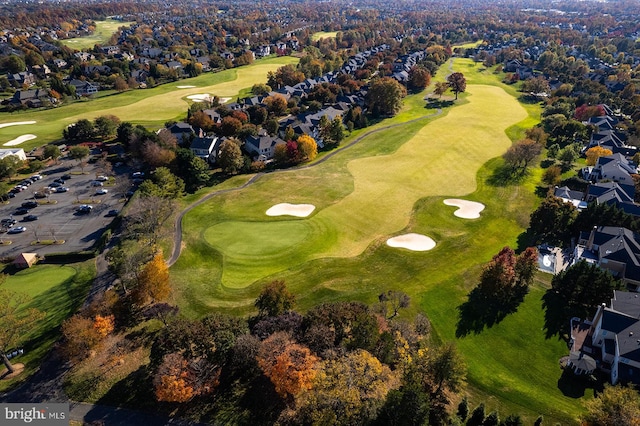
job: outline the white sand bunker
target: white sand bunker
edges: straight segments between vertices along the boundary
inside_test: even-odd
[[[34,124],[37,122],[35,121],[24,121],[20,122],[13,122],[0,124],[0,128],[2,128],[12,126],[21,125]]]
[[[22,135],[18,137],[3,144],[3,146],[12,146],[19,145],[24,142],[37,138],[37,136],[32,134],[25,134],[27,135]]]
[[[311,204],[297,204],[281,203],[271,207],[266,211],[266,215],[271,216],[279,216],[286,215],[298,217],[306,217],[310,215],[314,210],[315,206]]]
[[[176,86],[179,89],[194,88],[197,86],[191,85],[180,85]]]
[[[444,205],[459,207],[454,213],[455,216],[466,219],[476,219],[480,217],[480,212],[484,210],[485,206],[481,203],[466,200],[458,199],[444,199]]]
[[[219,102],[222,104],[226,103],[232,99],[231,97],[223,97],[222,99],[221,97]]]
[[[390,238],[387,241],[387,245],[391,247],[398,248],[403,248],[414,251],[427,251],[433,249],[436,245],[435,241],[431,238],[427,236],[420,234],[410,233]]]
[[[202,102],[206,101],[210,102],[213,98],[210,94],[195,94],[187,96],[187,98],[195,102]]]

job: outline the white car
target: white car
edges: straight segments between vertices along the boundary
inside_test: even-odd
[[[16,226],[18,227],[13,227],[8,230],[7,233],[11,234],[15,234],[25,232],[27,228],[23,226]]]
[[[95,194],[98,195],[103,195],[108,193],[108,190],[103,188],[100,188],[96,190]]]
[[[104,176],[100,175],[102,176],[97,176],[95,180],[98,181],[103,182],[108,181],[108,177]]]

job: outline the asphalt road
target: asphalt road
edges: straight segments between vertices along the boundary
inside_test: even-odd
[[[103,195],[95,195],[97,187],[91,186],[91,182],[96,179],[97,169],[95,165],[89,164],[84,167],[84,173],[74,160],[63,160],[59,163],[41,171],[42,179],[32,184],[25,190],[19,193],[6,204],[0,205],[0,218],[12,218],[18,221],[14,226],[25,226],[27,231],[17,234],[0,233],[0,241],[11,241],[11,244],[0,244],[0,257],[14,257],[23,252],[33,252],[44,255],[48,253],[73,252],[90,249],[100,237],[113,218],[106,215],[108,211],[114,209],[120,210],[122,206],[120,195],[115,193],[119,179],[129,179],[124,170],[121,175],[115,171],[116,185],[104,186],[109,192]],[[70,174],[72,178],[65,182],[64,186],[69,188],[68,192],[50,194],[49,200],[57,203],[46,204],[47,198],[35,199],[33,193],[42,189],[64,174]],[[23,221],[24,215],[19,215],[14,212],[24,201],[38,200],[41,204],[27,213],[38,216],[37,221]],[[78,206],[85,203],[92,205],[94,210],[87,214],[78,214],[76,210]],[[34,243],[38,240],[65,240],[64,244],[41,245]]]

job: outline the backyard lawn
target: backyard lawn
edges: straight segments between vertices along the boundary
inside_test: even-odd
[[[177,302],[186,315],[200,316],[214,311],[245,315],[253,311],[253,302],[264,282],[282,278],[297,296],[297,308],[303,311],[321,302],[354,299],[373,304],[381,292],[390,289],[402,290],[411,296],[412,305],[407,315],[425,311],[432,322],[435,341],[455,341],[469,365],[468,391],[473,404],[485,401],[489,410],[498,408],[503,416],[513,413],[524,415],[528,424],[543,413],[546,422],[573,423],[581,409],[581,401],[564,396],[558,387],[558,358],[567,351],[564,342],[544,339],[541,297],[549,280],[539,280],[516,312],[482,332],[458,337],[458,306],[465,302],[468,291],[476,285],[482,264],[506,245],[516,247],[537,200],[532,191],[539,179],[539,171],[534,169],[520,184],[497,185],[492,178],[508,146],[539,120],[540,106],[518,104],[516,89],[500,84],[497,76],[468,60],[455,59],[452,69],[464,72],[468,82],[467,90],[454,105],[439,112],[425,107],[422,94],[407,97],[403,112],[366,130],[355,132],[345,143],[372,130],[394,124],[401,125],[374,133],[323,163],[308,168],[266,174],[247,188],[217,196],[191,211],[184,219],[184,248],[178,262],[170,269]],[[386,238],[409,232],[427,235],[437,242],[432,251],[416,252],[386,246]],[[268,217],[264,211],[281,202],[314,204],[316,209],[308,218]],[[454,217],[455,207],[445,206],[442,200],[453,197],[476,201],[486,206],[479,219],[470,220]]]

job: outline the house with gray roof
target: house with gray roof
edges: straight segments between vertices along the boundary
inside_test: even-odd
[[[190,145],[190,149],[196,156],[201,158],[209,163],[214,163],[217,159],[220,143],[220,141],[217,137],[213,136],[211,137],[198,137],[194,138]]]
[[[574,264],[582,260],[596,264],[602,269],[606,270],[619,279],[632,291],[640,290],[640,235],[621,227],[599,226],[588,232],[581,233],[574,251]]]
[[[633,292],[615,291],[609,307],[603,303],[597,310],[588,332],[584,351],[590,353],[598,362],[600,369],[610,373],[611,384],[624,383],[640,384],[640,294]]]
[[[264,161],[272,159],[275,151],[275,147],[278,145],[286,144],[286,142],[278,137],[262,134],[263,135],[250,136],[245,140],[244,149],[254,158]]]

